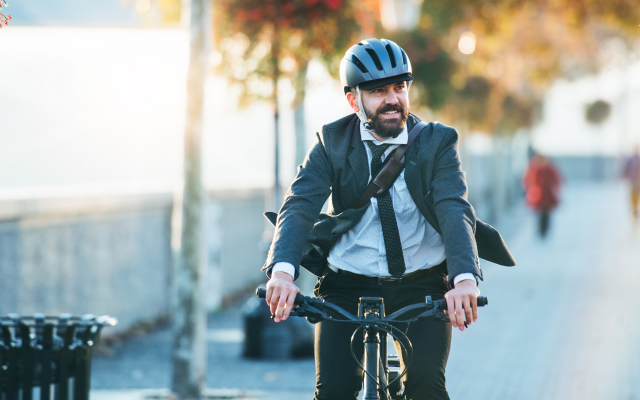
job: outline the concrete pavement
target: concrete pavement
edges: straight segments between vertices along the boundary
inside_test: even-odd
[[[520,207],[512,211],[500,224],[509,235],[506,239],[519,264],[514,269],[483,263],[485,279],[479,288],[490,300],[489,306],[480,310],[480,320],[464,332],[455,332],[447,370],[447,384],[452,399],[513,400],[625,400],[640,399],[640,291],[636,288],[640,280],[640,226],[632,224],[628,214],[625,188],[618,184],[569,184],[564,190],[562,205],[552,217],[551,236],[543,241],[535,236],[535,216]],[[213,398],[224,398],[221,389],[241,390],[227,393],[265,399],[312,399],[315,372],[312,359],[285,361],[251,361],[240,358],[242,334],[238,309],[231,309],[213,317],[209,325],[209,357],[207,383]],[[130,340],[114,348],[111,358],[98,357],[94,359],[92,381],[92,400],[136,400],[157,392],[139,391],[169,387],[170,380],[170,333],[167,329]]]
[[[485,281],[480,288],[490,299],[489,307],[482,310],[480,321],[468,331],[455,333],[447,372],[448,386],[452,399],[518,399],[579,400],[640,399],[640,292],[637,287],[640,281],[640,231],[638,226],[633,226],[629,217],[625,187],[618,184],[585,184],[571,184],[564,192],[562,205],[552,218],[552,232],[548,240],[542,241],[534,235],[536,221],[530,215],[519,233],[508,243],[520,265],[512,269],[489,265],[485,266]]]

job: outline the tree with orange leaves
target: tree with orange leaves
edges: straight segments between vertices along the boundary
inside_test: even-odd
[[[4,26],[8,25],[8,23],[12,18],[10,14],[8,14],[0,13],[0,29]],[[4,9],[2,8],[8,6],[8,4],[6,0],[0,0],[0,10]]]
[[[280,78],[289,78],[297,92],[294,102],[296,122],[296,161],[300,162],[306,151],[305,145],[304,102],[307,66],[312,57],[321,60],[331,69],[335,69],[346,48],[361,33],[361,27],[356,18],[358,11],[348,0],[221,0],[216,3],[215,11],[216,47],[220,55],[218,70],[232,82],[242,87],[241,102],[245,104],[253,99],[269,98],[274,108],[276,146],[276,161],[278,156],[279,114],[277,97]],[[278,186],[279,172],[277,160],[275,174],[276,183],[275,196],[277,205],[282,197]],[[264,81],[268,81],[272,84],[265,90]]]
[[[598,71],[611,60],[605,49],[612,40],[618,40],[627,46],[626,51],[631,52],[640,35],[638,28],[640,9],[633,0],[613,0],[609,2],[595,2],[588,0],[492,0],[488,1],[468,0],[444,3],[425,0],[422,11],[421,28],[432,32],[441,39],[445,50],[454,59],[456,67],[450,78],[451,90],[447,94],[447,101],[442,113],[451,120],[466,120],[470,128],[493,133],[511,133],[521,127],[531,126],[536,120],[539,104],[550,83],[562,76],[573,78]],[[476,43],[474,52],[468,56],[458,51],[459,39],[466,33],[472,34]]]
[[[338,63],[349,43],[368,37],[384,37],[395,41],[411,51],[416,82],[412,88],[412,102],[439,112],[447,121],[465,120],[470,128],[489,132],[511,133],[521,127],[532,125],[536,120],[538,107],[549,84],[560,76],[574,77],[596,71],[609,61],[600,49],[612,38],[621,38],[630,51],[639,35],[640,7],[635,6],[635,0],[613,0],[605,2],[586,0],[464,0],[453,2],[424,0],[418,27],[410,32],[389,32],[382,29],[378,0],[220,0],[215,3],[216,39],[221,61],[217,69],[242,88],[242,103],[252,99],[273,97],[273,91],[263,84],[254,83],[284,77],[292,81],[297,92],[295,103],[300,111],[303,103],[307,62],[313,58],[321,59],[335,77]],[[464,33],[473,33],[476,43],[474,54],[464,55],[458,49],[458,41]],[[271,59],[276,55],[279,60],[277,64]]]

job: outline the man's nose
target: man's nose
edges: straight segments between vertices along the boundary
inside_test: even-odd
[[[400,101],[399,100],[396,94],[393,90],[389,90],[391,91],[388,91],[386,96],[385,98],[385,102],[388,104],[396,104]]]

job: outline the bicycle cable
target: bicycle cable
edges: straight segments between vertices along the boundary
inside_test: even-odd
[[[371,378],[381,390],[377,390],[383,394],[386,400],[390,400],[387,395],[386,390],[388,386],[384,386],[379,383],[378,378],[373,376],[358,360],[357,356],[355,354],[353,345],[355,336],[359,330],[363,329],[364,324],[360,325],[354,332],[351,338],[350,345],[351,354],[354,361],[358,364],[365,374]],[[366,352],[366,346],[365,349]]]
[[[377,328],[382,330],[388,334],[394,339],[398,342],[405,354],[407,355],[404,369],[401,372],[393,381],[387,383],[387,387],[391,386],[394,383],[400,379],[405,375],[412,364],[413,360],[413,347],[410,340],[406,334],[406,333],[390,324],[381,324],[384,326],[391,328],[391,332],[385,330],[379,327]],[[393,333],[393,329],[397,330],[407,342],[409,348],[406,347],[401,338],[396,337]]]
[[[358,321],[343,321],[346,322],[352,322],[359,323],[360,326],[356,329],[352,335],[350,342],[350,349],[352,357],[365,374],[371,378],[381,390],[386,399],[389,400],[386,391],[391,385],[403,377],[407,373],[409,368],[413,361],[413,349],[411,343],[406,334],[399,329],[389,324],[379,322],[375,324],[378,329],[386,333],[399,343],[402,349],[407,356],[407,360],[403,369],[397,378],[385,385],[379,384],[378,377],[374,377],[360,362],[354,352],[354,340],[357,333],[360,330],[366,325],[371,323],[367,323]],[[409,348],[407,348],[399,336],[396,336],[393,332],[394,329],[398,331],[407,341]],[[384,329],[382,326],[391,328],[391,330]]]

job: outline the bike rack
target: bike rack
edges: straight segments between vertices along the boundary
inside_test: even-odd
[[[106,326],[116,326],[117,320],[107,316],[97,317],[93,315],[75,316],[64,314],[57,316],[46,316],[42,314],[23,316],[10,314],[0,317],[0,393],[5,400],[34,400],[34,388],[39,388],[39,400],[50,400],[52,391],[56,400],[89,400],[90,372],[92,348],[97,341],[102,328]]]

